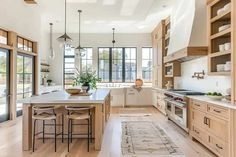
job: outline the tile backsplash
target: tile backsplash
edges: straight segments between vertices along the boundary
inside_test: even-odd
[[[231,87],[231,77],[229,76],[209,76],[207,75],[208,71],[208,59],[207,57],[203,57],[191,61],[185,62],[181,64],[181,77],[175,77],[175,88],[181,88],[186,89],[203,92],[220,92],[224,94],[226,94],[226,90]],[[195,72],[202,72],[202,70],[204,70],[206,74],[204,79],[201,79],[197,80],[196,78],[192,78],[192,76],[194,73]]]

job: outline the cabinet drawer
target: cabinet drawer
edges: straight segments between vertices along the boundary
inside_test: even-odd
[[[228,119],[229,117],[229,110],[225,108],[220,107],[212,105],[208,105],[207,112],[211,113],[220,117],[222,117]]]
[[[203,128],[197,127],[194,125],[192,127],[192,134],[202,141],[203,142],[207,142],[208,141],[208,137],[207,133]]]
[[[192,108],[197,109],[202,111],[206,111],[207,106],[208,105],[200,101],[194,100],[192,102]]]
[[[225,142],[224,142],[217,138],[210,136],[209,135],[209,139],[208,144],[211,148],[213,151],[214,152],[220,156],[224,157],[228,157],[228,144]]]

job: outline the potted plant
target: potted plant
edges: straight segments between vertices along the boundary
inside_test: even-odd
[[[90,88],[94,89],[98,88],[97,87],[96,83],[101,81],[101,79],[97,77],[96,72],[87,72],[89,71],[83,72],[78,72],[78,69],[77,71],[77,75],[74,79],[73,87],[74,86],[81,85],[82,87],[83,89],[83,87],[87,88],[86,91],[87,93],[90,89]]]

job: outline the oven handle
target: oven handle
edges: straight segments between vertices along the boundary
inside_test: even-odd
[[[185,108],[185,105],[182,104],[177,102],[173,101],[173,99],[167,100],[169,99],[165,99],[165,101],[174,105],[175,106],[177,106],[181,108]]]

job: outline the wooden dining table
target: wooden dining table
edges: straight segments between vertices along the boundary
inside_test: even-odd
[[[64,91],[53,92],[48,94],[36,96],[23,100],[23,125],[22,129],[23,138],[22,142],[23,150],[27,151],[31,150],[32,146],[32,126],[33,128],[32,119],[32,108],[34,105],[38,105],[43,106],[50,105],[63,107],[67,105],[84,106],[82,107],[90,106],[94,106],[94,129],[93,134],[94,136],[95,150],[100,150],[102,142],[104,129],[105,129],[106,123],[109,117],[110,113],[110,90],[108,89],[98,89],[96,90],[91,92],[91,95],[86,96],[76,95],[71,95]]]

